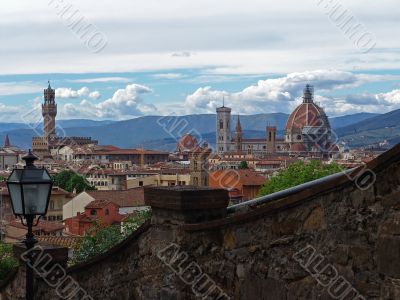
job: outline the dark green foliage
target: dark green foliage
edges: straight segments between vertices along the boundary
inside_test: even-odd
[[[341,167],[335,163],[327,164],[323,164],[317,160],[312,160],[308,163],[304,163],[303,161],[298,161],[292,164],[286,169],[280,172],[280,173],[273,177],[263,185],[259,192],[259,196],[263,196],[295,186],[304,183],[342,171]]]
[[[241,161],[238,167],[240,169],[249,169],[247,162],[248,161]]]
[[[72,264],[73,264],[85,261],[95,256],[107,251],[117,244],[121,242],[147,220],[151,217],[151,212],[148,210],[137,213],[126,219],[121,226],[119,225],[113,225],[107,226],[98,222],[94,223],[90,229],[79,243],[74,250],[74,254]]]
[[[3,280],[7,275],[10,271],[18,266],[18,262],[13,255],[12,244],[7,244],[3,242],[0,242],[0,280]]]
[[[86,179],[82,176],[70,170],[64,170],[54,176],[54,181],[55,185],[61,187],[61,188],[67,190],[65,191],[72,192],[75,188],[77,193],[79,193],[86,190],[92,190],[96,189],[92,186],[90,186]]]

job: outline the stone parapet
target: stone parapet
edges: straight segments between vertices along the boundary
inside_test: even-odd
[[[153,214],[152,222],[158,224],[166,222],[179,224],[182,223],[195,223],[223,218],[226,214],[226,209],[229,203],[229,199],[228,192],[223,189],[217,189],[189,186],[179,186],[175,187],[153,187],[145,188],[145,201],[146,205],[151,206]]]

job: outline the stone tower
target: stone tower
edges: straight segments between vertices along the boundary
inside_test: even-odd
[[[198,147],[196,150],[192,151],[190,155],[190,185],[197,186],[208,186],[208,178],[209,172],[208,167],[209,169],[208,159],[211,153],[211,149]]]
[[[47,141],[52,138],[56,136],[55,124],[55,120],[57,113],[57,105],[55,102],[55,90],[51,88],[50,83],[50,81],[48,87],[48,88],[44,90],[44,102],[42,105],[42,114],[44,121],[44,137]]]
[[[236,148],[235,150],[239,152],[242,151],[242,129],[240,121],[240,118],[238,114],[237,123],[235,129],[235,137],[234,135],[235,147]]]
[[[273,154],[275,153],[276,135],[277,130],[275,126],[267,126],[267,154]]]
[[[231,137],[230,121],[231,117],[231,108],[225,107],[224,102],[222,107],[217,108],[216,113],[217,111],[216,124],[216,152],[220,154],[230,151]]]

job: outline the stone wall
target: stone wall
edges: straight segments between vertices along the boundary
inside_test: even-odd
[[[350,174],[328,180],[290,196],[232,214],[226,214],[228,194],[223,190],[168,188],[154,188],[146,191],[146,201],[153,209],[152,220],[144,225],[125,241],[108,252],[85,263],[68,269],[69,280],[73,278],[82,289],[77,297],[70,299],[91,299],[84,295],[83,289],[94,299],[203,299],[194,293],[204,296],[207,289],[211,292],[206,299],[400,299],[400,145],[366,165],[376,174],[376,180],[372,186],[365,190],[358,188],[360,175],[365,171],[358,169]],[[19,271],[14,280],[2,288],[1,299],[22,299],[23,271]],[[38,299],[57,299],[56,291],[62,291],[62,286],[49,287],[43,280],[38,280],[36,294]]]

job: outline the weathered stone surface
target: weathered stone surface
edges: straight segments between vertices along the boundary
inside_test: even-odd
[[[399,235],[394,237],[384,237],[379,239],[377,243],[376,256],[378,267],[379,272],[388,276],[396,278],[400,278],[400,239]]]
[[[314,208],[310,214],[305,221],[303,227],[304,230],[317,230],[321,228],[324,222],[324,217],[322,208],[319,206],[315,208]]]

